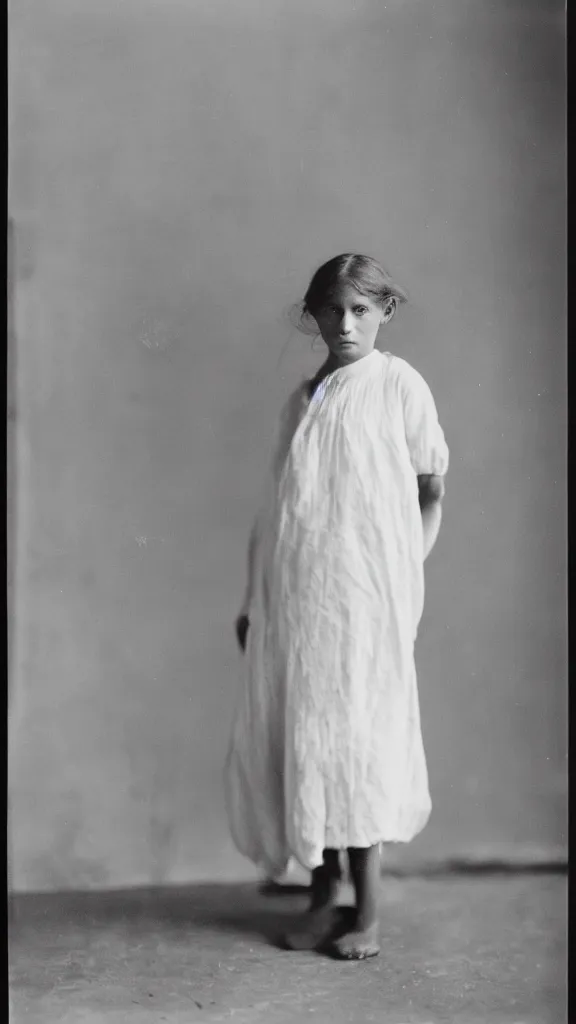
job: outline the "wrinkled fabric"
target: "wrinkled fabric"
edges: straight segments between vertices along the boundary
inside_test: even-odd
[[[427,823],[431,806],[419,711],[413,649],[424,601],[423,536],[416,475],[446,473],[449,454],[430,390],[422,378],[405,360],[378,351],[329,375],[310,401],[305,384],[296,391],[284,407],[258,527],[254,583],[249,610],[251,624],[226,771],[226,801],[232,835],[238,850],[272,876],[284,872],[292,856],[307,870],[321,865],[323,848],[367,847],[379,842],[409,842]]]

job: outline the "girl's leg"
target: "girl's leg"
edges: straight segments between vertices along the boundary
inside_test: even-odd
[[[367,848],[352,848],[348,850],[351,876],[355,892],[356,904],[356,913],[354,927],[335,941],[333,947],[335,954],[343,959],[363,959],[377,955],[380,950],[378,940],[378,899],[380,883],[380,848],[378,844]]]
[[[357,919],[357,924],[359,931],[371,927],[378,919],[378,901],[380,881],[380,849],[378,845],[367,848],[353,848],[349,850],[350,871],[356,899]]]
[[[324,849],[323,854],[323,864],[312,872],[310,913],[329,904],[333,906],[336,896],[338,884],[341,878],[339,851],[332,849]]]
[[[294,928],[285,937],[285,944],[291,949],[297,950],[313,949],[327,939],[334,926],[334,909],[341,875],[338,850],[328,850],[323,851],[323,864],[312,872],[311,901],[308,909]]]

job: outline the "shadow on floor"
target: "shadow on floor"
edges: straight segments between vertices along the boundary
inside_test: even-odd
[[[24,894],[10,897],[10,932],[17,933],[20,927],[49,927],[57,923],[102,929],[119,926],[133,930],[162,926],[174,931],[205,930],[237,933],[245,938],[258,937],[276,946],[286,925],[306,907],[309,890],[306,886],[294,885],[257,887],[251,884],[206,884],[189,887],[167,887],[118,890],[99,892],[72,892],[53,894]]]
[[[381,898],[382,956],[366,963],[343,964],[309,953],[289,953],[278,950],[277,937],[306,905],[306,889],[289,889],[264,896],[255,884],[228,884],[107,892],[22,895],[10,898],[10,941],[11,1019],[18,1024],[160,1024],[193,1024],[234,1019],[240,1024],[291,1024],[314,1015],[317,1024],[355,1024],[366,1021],[412,1024],[436,1024],[443,1019],[468,1024],[559,1024],[566,1019],[566,880],[555,875],[462,875],[445,878],[383,879]]]
[[[258,939],[278,948],[282,946],[282,935],[307,906],[309,894],[308,886],[295,884],[265,883],[260,885],[215,883],[185,886],[136,888],[102,891],[12,895],[9,901],[9,927],[12,935],[31,928],[76,927],[103,930],[120,927],[130,933],[164,927],[173,934],[205,931],[211,935],[223,933],[240,936],[245,940]],[[512,872],[496,865],[491,869],[430,872],[416,879],[404,878],[400,873],[383,877],[383,892],[411,892],[415,884],[428,888],[435,883],[449,891],[465,886],[470,891],[480,888],[483,880],[502,884],[508,877],[529,887],[531,874],[536,879],[542,872]],[[344,903],[350,903],[354,894],[346,884],[343,888]],[[551,879],[564,870],[543,873]]]

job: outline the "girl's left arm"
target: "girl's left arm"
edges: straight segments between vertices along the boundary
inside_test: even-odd
[[[439,533],[442,517],[442,502],[445,492],[445,485],[443,476],[432,474],[422,474],[417,477],[418,481],[419,501],[422,518],[424,541],[424,559],[427,558],[435,544]]]

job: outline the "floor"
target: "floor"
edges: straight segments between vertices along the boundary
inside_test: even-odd
[[[382,891],[382,955],[365,963],[340,963],[314,953],[284,953],[275,942],[287,918],[304,906],[304,893],[260,894],[253,885],[213,885],[186,889],[15,897],[10,908],[11,1021],[15,1024],[161,1024],[194,1024],[229,1021],[241,1024],[289,1024],[309,1020],[322,1024],[437,1024],[444,1021],[465,1024],[566,1024],[566,878],[556,874],[383,879]]]

